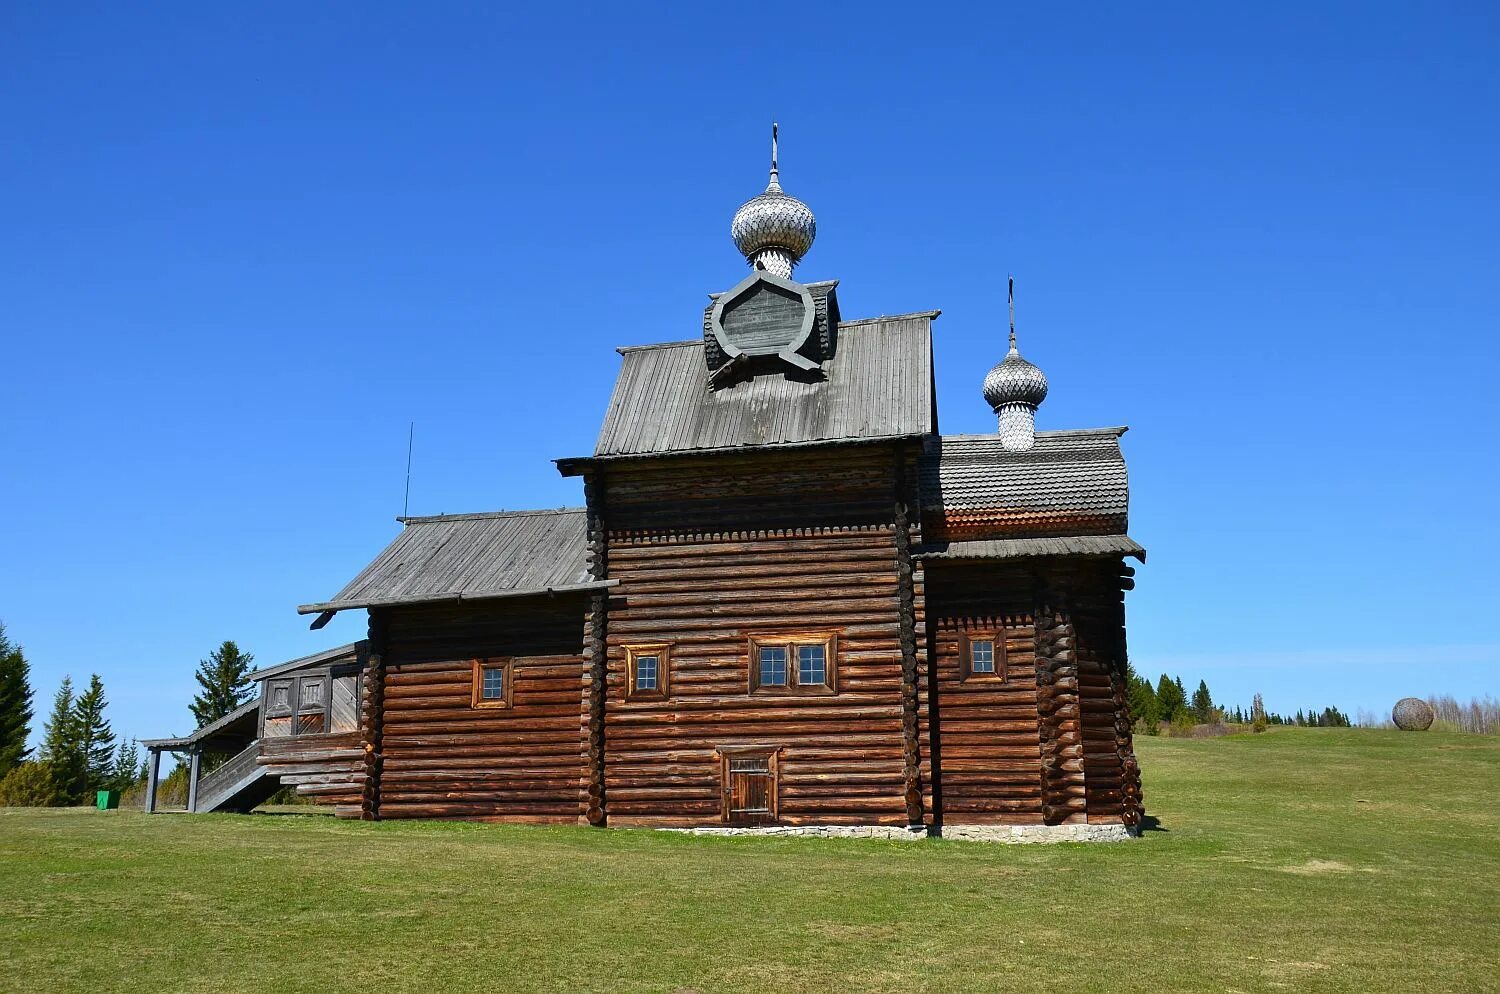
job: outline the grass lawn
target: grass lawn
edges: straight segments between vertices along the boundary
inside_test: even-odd
[[[1264,990],[1412,991],[1500,989],[1500,738],[1361,730],[1279,729],[1257,737],[1140,741],[1148,811],[1161,825],[1135,842],[1106,845],[1007,846],[952,842],[693,838],[668,833],[410,823],[349,823],[314,815],[198,816],[0,809],[0,991],[495,991],[1045,991]]]

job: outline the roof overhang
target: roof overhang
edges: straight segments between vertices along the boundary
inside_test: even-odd
[[[255,696],[225,716],[198,729],[186,736],[141,740],[141,744],[152,750],[200,748],[221,737],[235,740],[238,749],[244,745],[238,740],[247,738],[246,734],[232,734],[229,730],[239,722],[250,720],[251,726],[248,731],[248,738],[255,737],[254,716],[260,706],[260,696],[258,692]]]
[[[580,583],[555,585],[540,588],[518,589],[485,592],[441,593],[397,598],[339,601],[300,605],[297,610],[299,614],[332,614],[342,610],[477,602],[531,596],[546,596],[606,589],[620,585],[618,578]]]
[[[362,643],[357,642],[348,644],[291,660],[274,666],[257,670],[247,674],[246,679],[252,681],[258,681],[289,672],[330,662],[359,654]]]
[[[553,460],[562,476],[578,476],[594,466],[661,458],[711,456],[818,449],[836,446],[884,445],[922,440],[931,437],[931,433],[923,432],[867,437],[854,437],[809,441],[726,446],[707,448],[687,448],[648,452],[561,458]]]
[[[925,543],[912,551],[915,558],[927,560],[976,561],[1030,559],[1048,557],[1109,557],[1132,556],[1145,563],[1146,550],[1127,535],[1086,535],[1080,536],[996,539]]]

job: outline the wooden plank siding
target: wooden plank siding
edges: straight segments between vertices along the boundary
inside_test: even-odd
[[[526,822],[575,822],[586,777],[579,723],[579,690],[583,674],[584,596],[576,594],[385,610],[378,817],[383,818],[453,818]],[[513,683],[509,708],[472,707],[472,658],[510,658]]]
[[[903,743],[897,523],[898,472],[895,450],[864,447],[754,456],[656,460],[649,466],[616,465],[605,473],[608,575],[618,581],[608,607],[604,769],[609,825],[712,826],[725,818],[720,747],[760,745],[776,747],[777,820],[784,824],[907,824]],[[836,637],[836,693],[819,695],[750,694],[751,636],[826,632]],[[626,700],[627,645],[670,644],[670,696],[664,700]]]

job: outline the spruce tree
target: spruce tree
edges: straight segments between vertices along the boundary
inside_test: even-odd
[[[94,791],[109,788],[114,780],[116,738],[105,715],[107,704],[99,674],[92,674],[87,689],[75,701],[75,711],[80,753],[83,759],[84,770],[83,793],[85,798]]]
[[[1180,679],[1174,683],[1165,673],[1159,679],[1156,691],[1156,696],[1161,720],[1171,723],[1177,717],[1180,711],[1186,707],[1186,697],[1182,689]]]
[[[0,622],[0,779],[31,753],[26,745],[34,712],[32,708],[33,691],[29,683],[29,665],[20,646],[12,644],[7,637],[4,625]]]
[[[234,641],[226,641],[206,659],[200,661],[195,677],[202,689],[195,697],[190,707],[198,727],[203,727],[229,714],[250,699],[252,688],[247,676],[252,670],[253,655],[241,651]]]
[[[143,761],[137,741],[133,739],[121,740],[114,764],[112,780],[113,789],[124,791],[136,785],[144,779],[141,775],[143,767]]]
[[[1206,723],[1212,720],[1214,707],[1211,695],[1204,680],[1200,680],[1200,684],[1192,697],[1191,706],[1196,720],[1200,723]]]
[[[1159,708],[1155,693],[1149,681],[1139,676],[1131,669],[1128,674],[1128,703],[1131,716],[1136,721],[1141,723],[1147,734],[1156,734],[1160,719]]]
[[[40,758],[49,764],[60,802],[66,804],[77,803],[83,796],[86,765],[81,747],[73,689],[70,677],[65,676],[54,699],[53,709],[44,729]]]

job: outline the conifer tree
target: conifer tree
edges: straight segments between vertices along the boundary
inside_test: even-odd
[[[122,739],[115,759],[112,778],[112,789],[123,791],[134,786],[142,781],[143,761],[137,741],[133,739],[126,740]]]
[[[1169,723],[1176,719],[1180,711],[1185,708],[1187,703],[1180,679],[1175,682],[1163,673],[1159,679],[1156,691],[1160,719]]]
[[[83,791],[85,798],[95,790],[105,789],[112,785],[114,779],[116,738],[105,715],[107,704],[99,674],[92,674],[86,691],[77,697],[75,704],[75,716],[79,746],[84,768]]]
[[[20,646],[9,642],[3,623],[0,623],[0,779],[30,754],[26,745],[34,713],[32,708],[33,691],[29,683],[29,665]]]
[[[1149,681],[1136,674],[1132,668],[1128,672],[1128,703],[1132,718],[1142,724],[1147,734],[1156,734],[1160,719],[1159,708],[1155,693]]]
[[[1191,706],[1196,720],[1200,723],[1206,723],[1213,719],[1213,703],[1211,695],[1204,680],[1200,680],[1199,686],[1192,696]]]
[[[52,780],[56,787],[60,803],[68,804],[77,802],[83,795],[86,765],[81,746],[73,688],[70,677],[65,676],[55,696],[51,715],[45,724],[40,758],[51,766]]]
[[[253,655],[241,651],[234,641],[226,641],[206,659],[200,661],[195,677],[202,690],[195,697],[190,706],[194,718],[200,728],[229,714],[246,702],[251,697],[251,683],[246,677],[252,670]]]

